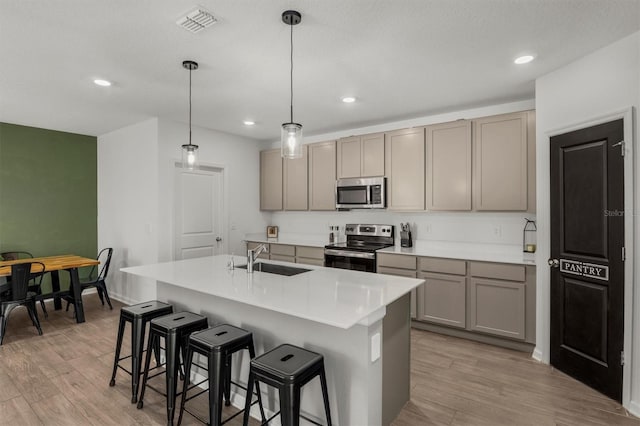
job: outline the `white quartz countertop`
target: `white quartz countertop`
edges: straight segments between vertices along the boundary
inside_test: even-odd
[[[398,245],[376,251],[379,253],[386,253],[443,258],[516,264],[529,265],[535,265],[535,254],[531,253],[523,253],[520,245],[489,244],[473,243],[447,242],[416,240],[411,248],[404,248]]]
[[[263,243],[268,243],[294,245],[316,247],[323,247],[329,243],[328,235],[310,234],[280,234],[278,238],[267,238],[265,233],[256,233],[254,234],[246,234],[244,240],[245,241],[249,241]]]
[[[132,267],[122,268],[123,272],[153,279],[187,289],[227,299],[340,328],[347,329],[359,323],[367,323],[370,317],[380,318],[385,312],[385,307],[424,282],[424,280],[354,271],[272,261],[259,261],[309,269],[310,271],[290,277],[261,272],[247,273],[246,269],[241,269],[236,266],[246,264],[246,257],[234,256],[236,268],[230,271],[227,266],[230,255],[214,256]]]

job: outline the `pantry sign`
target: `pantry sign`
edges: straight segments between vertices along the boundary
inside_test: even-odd
[[[605,281],[609,281],[609,267],[607,266],[571,260],[561,259],[560,262],[560,272],[587,277]]]

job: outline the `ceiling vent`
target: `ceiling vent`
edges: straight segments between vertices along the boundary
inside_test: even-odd
[[[216,23],[217,21],[215,17],[212,14],[201,7],[199,7],[194,10],[188,13],[186,16],[182,17],[176,21],[177,25],[193,33],[197,33],[202,30]]]

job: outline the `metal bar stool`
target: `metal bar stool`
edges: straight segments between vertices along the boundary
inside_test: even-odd
[[[144,340],[146,325],[152,319],[172,313],[173,309],[172,305],[157,301],[150,301],[130,306],[121,308],[113,370],[109,386],[114,386],[117,370],[119,368],[131,375],[132,385],[132,394],[131,403],[136,403],[142,364],[142,353],[147,349],[144,349]],[[131,325],[131,354],[121,358],[120,356],[125,327],[128,321]],[[131,372],[123,367],[120,362],[131,357]],[[156,360],[159,365],[159,351],[156,351]]]
[[[208,328],[208,322],[206,317],[190,312],[179,312],[150,320],[150,329],[145,360],[144,374],[137,408],[141,409],[144,404],[144,395],[147,387],[165,396],[167,404],[167,425],[173,425],[177,385],[177,378],[179,367],[179,356],[186,360],[186,351],[189,335],[194,332]],[[151,356],[152,352],[158,352],[160,337],[165,339],[166,364],[156,365],[153,370],[165,365],[165,370],[155,374],[149,378]],[[148,384],[148,380],[165,373],[166,387],[166,394]]]
[[[194,333],[190,336],[185,365],[185,378],[178,421],[180,426],[185,411],[204,423],[215,426],[222,425],[245,411],[240,410],[223,421],[222,416],[222,402],[224,397],[226,406],[230,405],[230,385],[233,384],[241,388],[247,389],[237,383],[231,381],[231,355],[242,350],[248,350],[252,360],[255,356],[252,333],[246,330],[226,324],[222,324],[199,332]],[[186,402],[208,391],[203,390],[187,398],[187,391],[195,388],[205,382],[209,381],[209,423],[185,407]],[[189,387],[193,355],[197,353],[207,357],[207,364],[208,378]],[[256,382],[257,396],[257,401],[251,403],[252,395],[248,392],[246,397],[249,402],[248,407],[256,403],[259,404],[262,421],[266,421],[258,384]]]
[[[300,388],[317,376],[320,376],[327,425],[331,426],[331,420],[326,378],[324,367],[324,360],[322,355],[290,344],[283,344],[251,361],[247,393],[248,395],[252,393],[253,382],[262,382],[279,389],[280,411],[267,420],[266,424],[281,413],[281,425],[286,426],[298,426],[300,417],[304,418],[314,424],[319,424],[300,414]],[[245,411],[243,425],[247,426],[249,417],[249,399],[246,400]]]

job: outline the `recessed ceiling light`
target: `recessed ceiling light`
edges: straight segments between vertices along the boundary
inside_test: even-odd
[[[255,125],[255,122],[250,120],[247,120],[243,121],[244,125],[248,126],[252,126]]]
[[[105,87],[111,86],[112,84],[111,82],[103,79],[94,79],[94,83],[97,85]]]
[[[356,98],[355,97],[347,96],[342,98],[342,102],[347,103],[351,103],[355,102]]]
[[[530,55],[524,55],[519,57],[514,60],[514,63],[519,65],[528,63],[534,60],[534,56]]]

